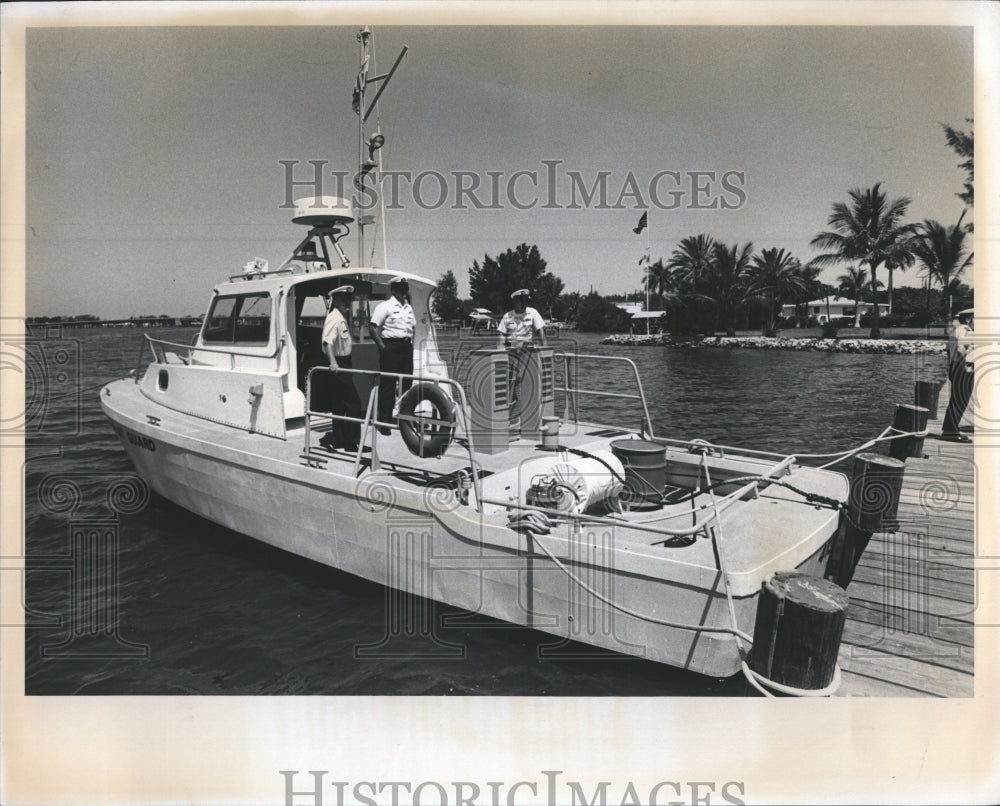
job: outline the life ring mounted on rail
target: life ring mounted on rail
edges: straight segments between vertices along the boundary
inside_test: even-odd
[[[414,454],[422,458],[440,456],[447,450],[454,436],[456,420],[456,408],[454,402],[447,396],[439,385],[427,382],[414,384],[400,399],[397,421],[401,436],[408,449]],[[434,411],[430,415],[416,410],[426,401]]]

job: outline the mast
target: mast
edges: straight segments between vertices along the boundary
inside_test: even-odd
[[[375,160],[375,152],[383,146],[385,140],[378,128],[366,139],[365,125],[385,88],[408,50],[405,44],[388,73],[371,77],[368,74],[373,51],[371,26],[364,26],[358,33],[360,67],[353,92],[352,105],[358,117],[358,171],[353,184],[363,200],[365,193],[365,178],[373,173],[373,187],[378,196],[381,213],[384,219],[384,203],[380,191],[380,165]],[[365,227],[372,222],[372,217],[364,214],[365,208],[359,204],[358,224],[359,252],[359,265],[365,265]],[[366,89],[369,84],[380,84],[374,97],[366,108]],[[367,160],[365,156],[365,147],[369,150]]]

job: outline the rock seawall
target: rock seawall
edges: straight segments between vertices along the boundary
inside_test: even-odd
[[[854,353],[903,354],[944,354],[946,350],[946,341],[910,340],[834,339],[751,336],[727,337],[674,338],[668,335],[638,335],[616,334],[602,340],[600,344],[613,344],[627,346],[664,346],[682,348],[778,349],[788,350]]]

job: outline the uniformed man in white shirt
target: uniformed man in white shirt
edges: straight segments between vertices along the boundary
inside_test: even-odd
[[[974,365],[972,360],[974,319],[974,309],[967,309],[957,313],[948,339],[948,377],[951,385],[949,402],[942,426],[941,438],[948,441],[959,442],[971,442],[970,438],[961,433],[960,424],[972,393],[974,382]]]
[[[328,409],[333,414],[362,418],[362,405],[354,383],[353,374],[339,371],[353,368],[351,352],[353,344],[348,321],[353,286],[345,285],[334,289],[327,296],[327,313],[322,334],[322,349],[328,360],[331,374],[321,373],[327,377]],[[357,450],[360,437],[360,423],[334,419],[331,432],[320,440],[321,445],[329,449]]]
[[[408,300],[409,286],[406,277],[398,276],[390,280],[391,296],[376,307],[371,317],[369,327],[380,354],[380,371],[405,374],[413,374],[413,340],[415,325],[414,312]],[[397,378],[384,376],[380,379],[379,392],[378,421],[383,424],[391,423],[396,394]],[[401,393],[405,393],[412,384],[412,379],[403,379]],[[385,425],[379,425],[379,433],[390,434],[391,430]]]
[[[511,297],[514,307],[503,315],[498,326],[498,331],[504,341],[504,347],[515,349],[534,343],[536,339],[541,346],[545,346],[544,330],[544,320],[536,309],[527,305],[530,295],[529,290],[523,288],[512,292]]]
[[[512,419],[517,419],[521,411],[521,385],[528,367],[528,359],[527,352],[534,349],[534,344],[545,347],[544,321],[536,309],[527,305],[530,295],[529,289],[522,288],[513,292],[511,296],[514,308],[505,313],[499,322],[498,329],[504,347],[508,349],[510,415]]]

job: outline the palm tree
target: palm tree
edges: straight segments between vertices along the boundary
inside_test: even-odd
[[[741,248],[738,244],[730,248],[713,240],[709,235],[701,234],[697,236],[684,238],[673,253],[667,265],[672,287],[680,298],[711,301],[718,310],[719,326],[725,329],[728,335],[735,335],[733,318],[740,305],[747,297],[749,263],[753,247],[749,242]]]
[[[669,307],[674,308],[674,316],[677,321],[685,321],[692,324],[699,320],[696,304],[684,305],[705,298],[698,290],[698,283],[710,271],[714,257],[715,243],[712,237],[706,234],[684,237],[673,252],[665,267],[662,277],[662,291],[666,294]]]
[[[834,230],[820,233],[810,243],[828,251],[816,257],[812,262],[819,265],[829,265],[841,262],[858,261],[868,266],[874,303],[871,339],[880,338],[877,268],[884,263],[892,269],[913,264],[912,238],[916,232],[916,225],[900,223],[912,200],[904,196],[889,202],[877,182],[872,188],[862,191],[859,187],[849,191],[850,204],[835,202],[828,223]]]
[[[674,274],[692,296],[714,302],[718,308],[719,328],[724,329],[729,336],[735,335],[733,320],[741,304],[747,299],[750,262],[753,250],[752,242],[741,246],[735,243],[731,248],[717,242],[712,245],[709,261],[690,265],[674,265]]]
[[[967,176],[963,186],[963,192],[954,194],[968,206],[972,207],[974,203],[974,129],[970,128],[968,133],[951,127],[942,123],[948,145],[955,151],[957,155],[963,158],[963,162],[957,166],[966,171]],[[966,121],[971,127],[974,123],[974,119],[968,117]],[[972,222],[966,228],[972,232]]]
[[[666,266],[663,263],[662,259],[658,259],[657,261],[648,267],[644,279],[644,284],[649,292],[653,294],[667,294],[671,287],[671,278]]]
[[[748,292],[764,303],[766,311],[762,327],[762,334],[773,333],[777,328],[777,321],[782,305],[786,299],[795,298],[806,290],[808,281],[800,261],[782,249],[764,249],[760,254],[753,257]]]
[[[867,273],[865,269],[859,267],[849,266],[846,274],[839,275],[837,279],[839,286],[836,292],[848,295],[855,303],[855,314],[853,328],[860,328],[861,308],[861,303],[864,287],[867,281]]]
[[[885,266],[888,271],[888,282],[887,291],[888,313],[891,315],[893,311],[893,273],[895,269],[904,270],[912,265],[914,261],[912,253],[912,244],[904,244],[902,249],[898,253],[887,258],[885,262]]]
[[[941,286],[947,302],[947,319],[951,320],[954,292],[958,285],[958,278],[973,261],[974,253],[968,251],[964,241],[969,231],[962,227],[963,212],[957,223],[946,228],[935,220],[926,220],[919,226],[919,230],[914,242],[914,254],[925,268],[929,276]]]
[[[706,234],[700,234],[696,236],[690,236],[682,239],[672,254],[666,267],[673,279],[680,282],[689,281],[693,284],[695,278],[702,276],[708,271],[714,258],[715,243],[712,237]]]

